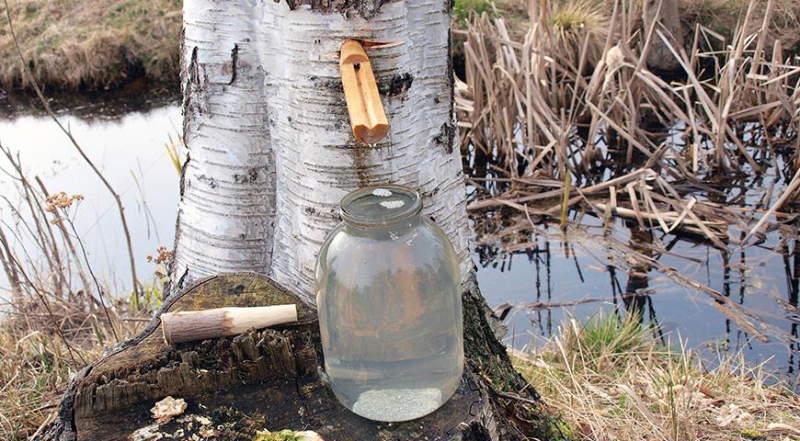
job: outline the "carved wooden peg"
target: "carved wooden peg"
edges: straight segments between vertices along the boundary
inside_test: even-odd
[[[258,307],[228,307],[196,311],[167,312],[161,315],[161,324],[165,342],[172,344],[237,335],[251,329],[259,329],[281,324],[294,323],[298,321],[297,309],[294,304]]]
[[[351,124],[354,136],[361,141],[370,144],[374,144],[384,138],[388,132],[389,126],[379,94],[371,63],[362,46],[359,42],[352,40],[346,40],[341,48],[340,57],[340,70]]]

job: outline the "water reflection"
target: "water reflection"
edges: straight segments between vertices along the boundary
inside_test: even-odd
[[[181,125],[180,107],[174,102],[154,99],[143,103],[133,100],[129,104],[116,102],[82,103],[59,117],[121,196],[130,228],[137,268],[141,278],[146,281],[155,268],[145,260],[161,244],[172,246],[178,195],[178,175],[167,155],[165,144],[178,136]],[[16,101],[13,113],[7,113],[9,106],[0,111],[0,143],[19,156],[30,178],[40,177],[52,194],[62,191],[72,194],[79,193],[86,197],[75,214],[75,226],[86,247],[91,265],[100,278],[116,295],[124,295],[130,288],[129,266],[126,247],[113,199],[53,121],[30,107],[30,97],[26,104]],[[15,241],[24,241],[24,232],[19,217],[4,206],[0,211],[0,219],[9,231],[21,230]],[[8,175],[0,173],[0,192],[14,202],[19,197],[14,182]],[[6,285],[5,276],[0,276],[0,300]],[[0,162],[0,167],[9,167],[4,157]],[[132,106],[143,111],[130,111]]]
[[[784,272],[786,281],[786,290],[788,301],[784,305],[786,312],[786,317],[789,322],[789,335],[794,338],[790,343],[790,350],[788,362],[787,375],[791,375],[795,373],[800,366],[800,359],[796,365],[795,361],[800,353],[800,337],[799,333],[800,323],[800,309],[798,309],[798,289],[800,278],[797,272],[800,267],[800,250],[798,250],[798,239],[794,238],[782,238],[782,239],[776,250],[783,255]]]
[[[793,239],[773,248],[764,245],[733,253],[688,240],[673,238],[660,249],[659,240],[652,232],[624,222],[615,222],[612,228],[614,234],[625,238],[630,254],[621,253],[616,249],[603,244],[600,224],[589,225],[588,233],[572,229],[565,235],[557,228],[541,225],[528,229],[506,219],[504,229],[512,233],[480,231],[481,222],[474,221],[476,236],[474,259],[478,265],[478,279],[483,292],[492,308],[506,302],[516,307],[506,320],[511,331],[507,341],[519,348],[540,343],[557,332],[557,327],[570,315],[582,320],[604,310],[611,312],[618,308],[637,314],[642,322],[653,326],[656,337],[665,342],[675,343],[678,337],[689,340],[689,346],[702,352],[708,360],[714,360],[721,353],[734,354],[741,350],[747,360],[755,364],[767,360],[766,368],[795,376],[800,368],[800,353],[797,267],[800,257],[797,240]],[[701,290],[685,286],[648,263],[649,259],[676,270],[682,275],[707,284],[732,299],[752,315],[747,318],[772,339],[769,343],[760,343],[718,309],[714,300]],[[785,273],[786,277],[774,277]]]
[[[788,224],[766,234],[758,245],[741,248],[731,245],[724,249],[716,248],[700,237],[670,234],[631,222],[616,219],[605,229],[603,220],[581,213],[571,213],[572,220],[581,225],[566,230],[520,215],[518,211],[501,209],[472,215],[475,236],[474,259],[478,266],[478,279],[483,292],[492,307],[505,303],[515,306],[506,321],[511,332],[507,341],[519,348],[540,343],[557,332],[557,328],[569,315],[583,320],[603,309],[609,314],[617,308],[636,313],[642,322],[653,326],[656,338],[675,343],[679,335],[712,362],[721,354],[735,354],[740,351],[750,363],[766,362],[765,368],[796,378],[800,369],[800,310],[798,304],[800,285],[800,251],[795,227]],[[721,311],[721,305],[700,288],[685,284],[663,272],[664,267],[673,270],[682,277],[703,284],[729,298],[747,314],[743,317],[771,340],[767,343],[760,342]],[[736,198],[752,198],[754,186],[745,193],[735,189]],[[732,228],[731,235],[742,241],[746,232]],[[483,190],[472,189],[476,194]]]
[[[647,293],[649,286],[649,280],[648,275],[652,267],[643,260],[639,260],[628,269],[628,279],[625,289],[625,293],[622,297],[624,308],[630,313],[640,318],[640,322],[644,322],[645,312],[646,311],[651,325],[655,328],[658,328],[656,316],[651,297]],[[629,242],[631,250],[652,259],[654,254],[652,246],[647,246],[653,244],[653,234],[651,230],[642,230],[632,224],[627,223],[631,234]],[[616,304],[616,295],[613,302]]]
[[[130,115],[147,113],[177,103],[179,90],[168,86],[144,87],[138,82],[133,82],[125,89],[100,92],[73,94],[53,94],[47,98],[49,106],[56,114],[71,117],[75,117],[87,123],[119,121]],[[35,116],[46,116],[44,109],[39,100],[34,94],[11,94],[0,95],[0,120],[9,121],[22,117]]]

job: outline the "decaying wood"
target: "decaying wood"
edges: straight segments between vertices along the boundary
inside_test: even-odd
[[[109,354],[83,370],[71,381],[63,400],[58,420],[39,436],[39,440],[146,440],[169,436],[177,439],[212,438],[223,440],[251,440],[259,430],[314,430],[326,440],[488,440],[557,439],[561,437],[550,417],[542,411],[538,396],[513,369],[502,345],[496,340],[488,323],[485,304],[473,282],[464,294],[465,348],[468,360],[461,387],[447,404],[429,416],[408,423],[386,424],[369,421],[346,410],[330,392],[321,368],[321,347],[315,310],[265,277],[250,273],[214,277],[201,281],[183,294],[169,299],[153,322],[137,337],[120,345]],[[160,318],[164,313],[208,308],[265,306],[290,303],[297,306],[298,323],[262,330],[252,330],[236,336],[168,346],[161,337]],[[148,412],[155,402],[167,396],[184,399],[189,404],[186,413],[168,422],[155,422]],[[495,391],[516,391],[520,396],[499,393]]]
[[[252,329],[260,329],[272,326],[297,322],[297,313],[296,304],[259,307],[241,308],[228,307],[197,311],[168,312],[161,315],[161,326],[165,340],[168,344],[172,344],[237,335]]]

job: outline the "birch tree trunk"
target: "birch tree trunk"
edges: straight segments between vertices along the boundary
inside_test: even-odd
[[[416,189],[424,195],[424,213],[432,217],[447,233],[461,258],[464,280],[470,270],[464,184],[458,152],[452,148],[456,130],[452,110],[452,72],[449,55],[450,6],[447,0],[389,2],[292,0],[285,2],[186,0],[184,7],[185,29],[182,78],[184,91],[185,135],[189,155],[184,170],[173,276],[178,288],[210,274],[239,271],[260,271],[313,302],[311,293],[316,255],[326,234],[338,223],[337,203],[346,193],[370,183],[399,183]],[[339,71],[338,52],[345,38],[395,43],[368,50],[390,126],[389,136],[376,146],[356,142],[351,133]]]
[[[187,152],[181,179],[179,212],[176,230],[176,251],[172,268],[173,288],[178,288],[207,275],[245,270],[265,272],[269,267],[273,241],[271,222],[274,204],[275,168],[267,121],[267,109],[264,91],[266,70],[262,63],[258,47],[257,29],[262,11],[250,1],[186,0],[184,10],[184,28],[181,69],[184,121],[184,140]]]

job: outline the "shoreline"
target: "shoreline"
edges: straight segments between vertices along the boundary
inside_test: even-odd
[[[80,92],[75,91],[67,92],[42,91],[54,112],[59,115],[66,114],[88,120],[112,120],[120,118],[131,112],[143,112],[165,105],[180,103],[180,91],[177,84],[164,84],[147,82],[145,88],[123,88],[104,91]],[[45,112],[38,97],[31,91],[16,91],[0,97],[0,117],[11,120],[23,116],[46,116]]]

